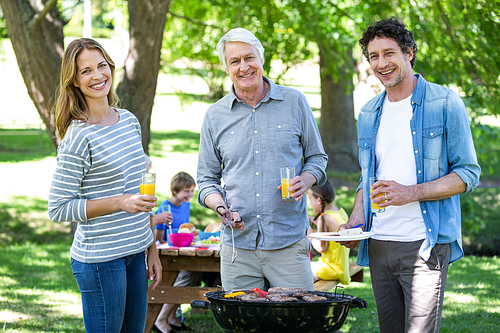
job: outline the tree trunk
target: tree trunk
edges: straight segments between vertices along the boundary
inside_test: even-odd
[[[51,111],[58,83],[61,59],[63,52],[63,24],[54,1],[46,1],[45,5],[50,9],[46,14],[42,13],[45,7],[43,1],[9,0],[0,0],[1,6],[7,29],[16,57],[18,65],[29,95],[33,102],[45,126],[53,145],[57,147],[58,141],[55,134],[55,117]]]
[[[335,50],[330,49],[326,53],[323,45],[319,45],[320,52],[320,59],[321,105],[321,110],[320,131],[325,151],[329,157],[327,168],[327,172],[355,172],[359,171],[359,166],[357,156],[357,138],[356,121],[354,115],[354,108],[353,93],[354,87],[351,74],[355,64],[354,60],[343,64],[338,67],[340,74],[338,78],[334,78],[330,69],[334,59],[329,58],[329,54],[335,54]],[[349,51],[349,59],[352,59],[352,55]]]
[[[160,67],[160,59],[163,36],[166,20],[166,14],[170,4],[170,0],[128,0],[129,14],[129,33],[130,43],[129,52],[125,61],[123,76],[117,89],[117,93],[121,101],[121,106],[135,114],[141,124],[142,134],[142,142],[144,150],[148,155],[148,147],[150,140],[150,128],[151,116],[157,84],[157,79]]]

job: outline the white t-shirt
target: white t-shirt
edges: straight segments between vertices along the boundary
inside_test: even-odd
[[[416,173],[416,166],[414,156],[410,123],[413,113],[411,105],[411,95],[406,99],[391,103],[386,96],[382,111],[380,124],[375,141],[376,167],[376,175],[378,179],[393,180],[402,185],[413,185],[417,184]],[[426,238],[425,225],[420,207],[419,202],[413,202],[402,206],[390,206],[382,213],[375,214],[373,218],[373,225],[374,239],[407,242],[420,240]]]

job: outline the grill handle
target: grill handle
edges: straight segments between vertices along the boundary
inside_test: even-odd
[[[197,308],[204,309],[208,310],[208,309],[219,312],[220,313],[221,312],[221,308],[219,305],[205,301],[197,300],[192,300],[190,304],[192,308]]]
[[[368,306],[367,302],[364,300],[360,298],[355,298],[352,302],[351,301],[350,308],[367,308]]]
[[[191,306],[191,308],[195,308],[204,309],[208,310],[210,307],[210,303],[206,301],[196,300],[192,300],[190,304]]]

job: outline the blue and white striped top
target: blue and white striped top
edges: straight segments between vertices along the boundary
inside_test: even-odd
[[[150,228],[149,213],[139,213],[135,214],[119,211],[90,219],[86,217],[86,200],[102,199],[129,193],[139,193],[141,173],[146,172],[145,157],[141,142],[141,130],[137,118],[127,110],[117,109],[119,113],[119,121],[112,126],[84,125],[75,121],[70,125],[64,138],[58,147],[57,164],[50,191],[48,204],[49,218],[55,222],[79,222],[70,252],[73,259],[86,263],[104,262],[144,251],[152,244],[154,238]]]

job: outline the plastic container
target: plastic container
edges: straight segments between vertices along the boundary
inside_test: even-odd
[[[220,237],[220,232],[212,232],[214,233],[209,232],[199,231],[199,236],[200,240],[205,240],[211,237],[212,236],[216,237]]]
[[[189,246],[192,242],[194,238],[194,233],[174,233],[170,234],[170,233],[167,235],[170,242],[173,246],[180,247],[184,247]]]
[[[167,225],[166,230],[167,238],[167,242],[169,246],[173,246],[168,237],[168,236],[170,233],[170,229]],[[178,228],[172,228],[172,233],[178,233]]]

